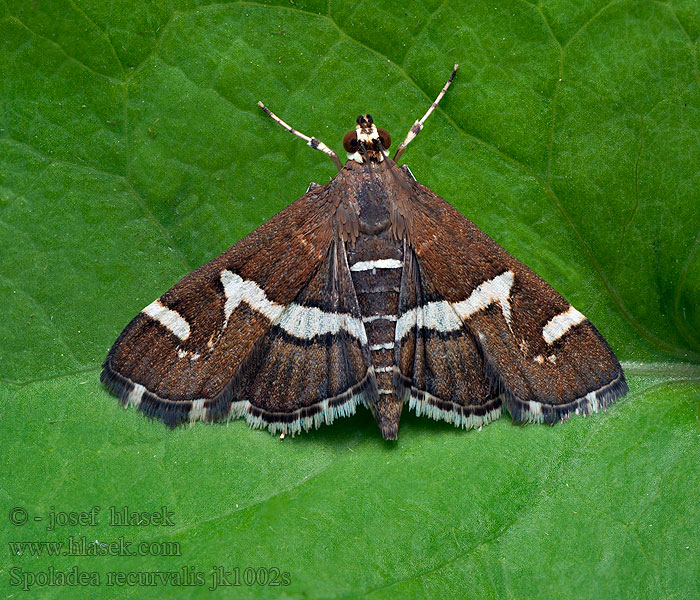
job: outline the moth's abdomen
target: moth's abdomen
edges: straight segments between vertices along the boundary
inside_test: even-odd
[[[401,403],[397,397],[393,381],[393,372],[395,361],[395,332],[397,319],[403,260],[403,244],[395,239],[388,230],[377,236],[360,234],[353,248],[348,248],[348,261],[359,306],[367,336],[367,342],[376,377],[379,399],[374,411],[385,439],[396,439],[401,410]]]

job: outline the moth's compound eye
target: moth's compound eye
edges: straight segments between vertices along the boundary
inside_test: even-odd
[[[354,130],[347,133],[344,137],[343,142],[343,146],[346,151],[351,153],[357,151],[358,147],[357,133]]]
[[[381,144],[384,149],[388,149],[391,144],[391,139],[390,135],[387,130],[383,129],[377,129],[377,130]]]

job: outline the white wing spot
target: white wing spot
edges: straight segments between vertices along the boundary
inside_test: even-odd
[[[166,307],[157,299],[141,311],[165,327],[181,340],[187,340],[190,334],[190,327],[187,321],[176,311]]]
[[[329,333],[336,334],[342,329],[363,343],[367,342],[366,334],[362,320],[345,313],[331,313],[325,312],[315,307],[306,307],[293,303],[286,307],[268,299],[264,291],[254,282],[250,280],[244,280],[238,275],[227,270],[221,272],[221,279],[227,299],[225,306],[225,328],[231,315],[241,302],[246,302],[250,307],[267,317],[273,324],[277,325],[291,335],[304,339],[310,339],[315,336]]]
[[[506,322],[510,324],[511,308],[509,298],[514,276],[512,271],[506,271],[500,275],[479,285],[472,293],[469,298],[461,302],[452,304],[446,301],[440,301],[430,302],[422,306],[412,308],[401,315],[398,320],[395,332],[395,338],[398,342],[409,332],[415,328],[425,327],[441,332],[450,332],[460,329],[464,320],[495,302],[499,303]]]
[[[306,307],[295,304],[291,304],[276,323],[288,333],[302,339],[310,339],[316,336],[330,333],[335,335],[342,329],[363,343],[367,343],[366,334],[362,320],[345,313],[327,313],[315,307]]]
[[[514,273],[511,271],[507,271],[490,280],[486,281],[481,284],[473,291],[468,299],[453,305],[457,313],[462,320],[468,319],[474,314],[486,308],[493,303],[498,303],[506,322],[510,325],[511,318],[510,293],[514,280]]]
[[[462,324],[449,302],[445,301],[435,301],[421,306],[412,308],[401,315],[397,322],[395,333],[395,340],[399,341],[410,331],[416,327],[422,328],[423,327],[435,330],[441,332],[447,332],[454,331],[460,328]]]
[[[572,306],[567,310],[553,317],[544,327],[542,331],[543,338],[549,345],[559,339],[573,327],[584,321],[586,317]]]
[[[227,299],[224,309],[225,317],[224,329],[225,328],[231,315],[241,302],[245,302],[252,308],[265,316],[272,321],[276,320],[282,313],[285,307],[269,300],[264,292],[255,282],[248,280],[244,280],[238,275],[228,270],[223,270],[220,276]]]

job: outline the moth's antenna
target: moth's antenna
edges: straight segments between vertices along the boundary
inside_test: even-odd
[[[342,169],[342,165],[336,153],[321,141],[313,137],[309,137],[301,133],[293,128],[268,109],[260,100],[258,104],[271,118],[288,131],[294,135],[306,141],[309,146],[325,153],[333,160],[339,171]]]
[[[393,160],[397,162],[405,150],[407,145],[411,142],[422,129],[425,121],[434,110],[442,99],[452,82],[459,67],[459,65],[455,63],[452,73],[436,99],[422,118],[414,123],[405,139],[398,147]]]

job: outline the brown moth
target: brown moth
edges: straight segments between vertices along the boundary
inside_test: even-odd
[[[375,127],[371,115],[361,115],[342,143],[349,156],[344,166],[328,146],[291,128],[260,103],[261,107],[281,125],[333,159],[339,173],[326,185],[311,184],[307,193],[212,261],[195,270],[143,310],[129,324],[112,347],[103,365],[102,382],[123,402],[172,426],[197,420],[212,422],[244,417],[251,427],[267,427],[272,433],[293,434],[354,414],[359,404],[371,410],[385,439],[396,439],[403,405],[417,413],[467,429],[487,424],[507,409],[514,421],[551,423],[602,409],[628,391],[620,363],[596,328],[541,278],[517,260],[430,189],[416,181],[407,166],[395,163],[444,95],[457,70],[457,66],[425,116],[414,124],[392,161],[389,157],[390,135]]]

